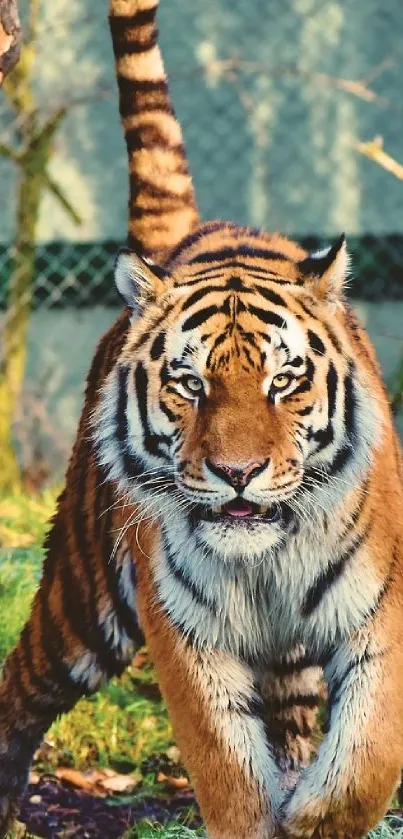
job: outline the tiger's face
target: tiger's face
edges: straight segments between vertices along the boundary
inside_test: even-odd
[[[180,521],[195,535],[198,543],[222,556],[256,557],[282,543],[294,522],[307,516],[309,507],[330,508],[329,489],[336,499],[343,493],[351,469],[364,469],[368,446],[364,443],[373,433],[372,424],[365,421],[365,385],[343,339],[342,323],[337,316],[337,301],[302,279],[304,268],[313,274],[314,262],[290,242],[293,259],[272,257],[265,263],[240,255],[235,242],[231,265],[201,262],[190,257],[164,278],[155,275],[153,268],[131,254],[121,254],[117,269],[117,286],[134,310],[130,332],[120,358],[104,388],[97,421],[97,437],[102,461],[124,490],[145,504],[146,514],[160,515],[169,527]],[[337,248],[317,257],[318,280],[345,272],[345,247],[339,242]],[[136,287],[136,302],[131,298]]]

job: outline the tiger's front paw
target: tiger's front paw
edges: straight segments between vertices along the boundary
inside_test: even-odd
[[[281,809],[279,824],[279,835],[284,839],[308,839],[325,836],[318,830],[323,822],[323,814],[324,806],[320,799],[312,797],[304,802],[299,801],[295,802],[295,791],[285,799],[286,800]]]
[[[353,807],[351,801],[347,800],[338,803],[311,795],[309,799],[301,800],[300,796],[293,794],[283,807],[280,818],[279,835],[284,839],[360,839],[373,827],[375,822],[358,802]]]

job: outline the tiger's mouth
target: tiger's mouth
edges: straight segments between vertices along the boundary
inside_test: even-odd
[[[253,502],[247,501],[242,498],[238,497],[225,504],[211,508],[199,504],[193,512],[193,517],[204,521],[231,524],[237,526],[253,523],[261,522],[273,524],[279,522],[283,519],[285,512],[285,507],[284,503],[278,503],[274,505],[259,505]]]

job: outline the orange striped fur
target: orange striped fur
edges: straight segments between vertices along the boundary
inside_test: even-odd
[[[116,63],[121,118],[127,147],[130,185],[128,246],[163,263],[173,247],[196,226],[198,219],[195,196],[185,154],[181,128],[177,120],[170,100],[166,76],[158,44],[155,17],[158,4],[157,0],[110,0],[110,26]]]
[[[84,407],[62,494],[48,538],[42,581],[20,641],[7,660],[0,689],[0,823],[2,836],[16,814],[34,750],[55,716],[123,668],[145,636],[211,839],[360,839],[381,818],[399,780],[403,759],[403,536],[402,455],[373,347],[344,297],[348,260],[344,238],[320,254],[311,254],[284,237],[216,221],[197,227],[191,186],[171,204],[161,200],[173,169],[160,170],[159,204],[148,203],[161,147],[167,141],[167,157],[189,177],[172,116],[156,49],[153,19],[138,17],[148,6],[122,2],[113,4],[112,20],[123,116],[137,114],[135,123],[125,124],[133,175],[130,239],[144,254],[163,254],[163,268],[127,249],[119,255],[114,278],[127,307],[98,345],[88,378]],[[138,80],[161,83],[156,133],[139,131],[151,100],[143,107]],[[327,690],[328,717],[325,736],[316,751],[313,733],[324,680]],[[179,207],[178,226],[165,222],[165,206],[172,222]],[[144,158],[136,150],[144,142]]]

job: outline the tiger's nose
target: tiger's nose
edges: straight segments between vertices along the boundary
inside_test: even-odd
[[[264,470],[264,468],[269,464],[270,457],[263,461],[255,461],[245,464],[228,464],[206,459],[206,464],[210,470],[220,478],[224,480],[232,486],[237,491],[243,490],[252,479],[254,477]]]

